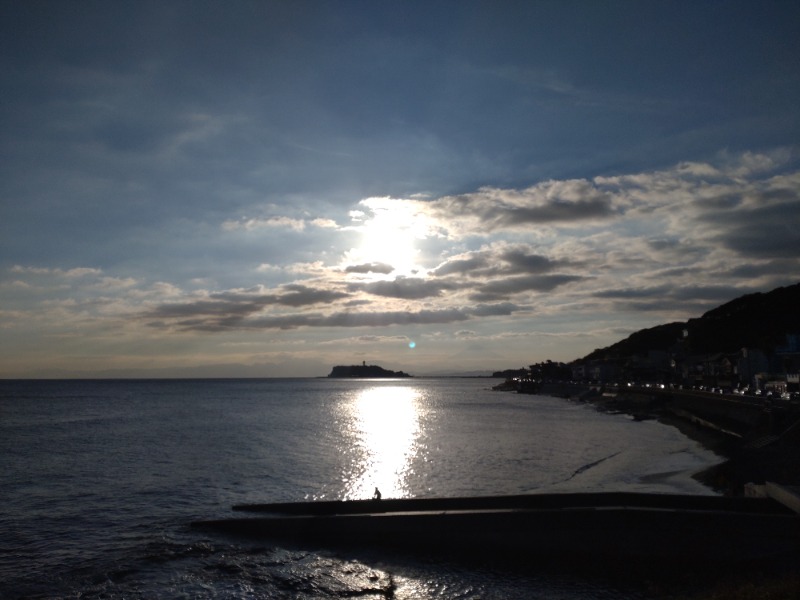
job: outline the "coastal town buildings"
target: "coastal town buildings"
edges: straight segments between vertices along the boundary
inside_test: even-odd
[[[593,385],[602,384],[660,385],[686,389],[800,399],[800,311],[800,282],[765,293],[754,293],[737,298],[688,321],[667,323],[633,332],[628,337],[605,348],[596,349],[584,357],[566,364],[549,360],[531,365],[527,372],[519,373],[515,370],[496,372],[495,376],[526,382],[529,389],[537,389],[536,382],[570,382]]]
[[[614,382],[643,382],[668,384],[707,389],[762,391],[769,391],[775,393],[800,392],[800,336],[789,335],[786,344],[778,347],[769,353],[759,348],[743,348],[733,353],[685,354],[676,346],[667,351],[650,350],[644,353],[628,356],[611,356],[586,360],[577,360],[570,364],[570,375],[573,380],[605,383]],[[532,374],[538,369],[537,365],[531,365]]]

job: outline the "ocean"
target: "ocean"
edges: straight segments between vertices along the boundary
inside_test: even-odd
[[[609,580],[542,568],[464,563],[437,556],[410,556],[399,552],[282,546],[267,540],[242,540],[188,527],[192,520],[231,517],[231,505],[239,503],[369,498],[377,486],[385,498],[593,491],[631,491],[714,494],[690,475],[723,460],[667,424],[599,412],[589,405],[558,398],[491,391],[492,379],[446,378],[382,380],[309,379],[0,381],[0,598],[136,599],[141,598],[391,598],[395,599],[592,598],[648,598],[642,582]]]

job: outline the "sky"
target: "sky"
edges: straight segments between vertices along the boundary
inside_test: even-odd
[[[800,4],[795,1],[403,1],[62,2],[0,1],[0,378],[69,377],[326,376],[334,365],[368,363],[420,375],[520,368],[543,360],[572,361],[645,327],[692,318],[739,296],[800,282]]]

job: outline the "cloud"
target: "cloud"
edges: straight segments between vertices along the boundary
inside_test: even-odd
[[[669,292],[670,286],[657,286],[659,287],[641,288],[621,288],[601,290],[593,294],[595,297],[613,299],[629,299],[652,298],[662,298]]]
[[[353,265],[345,267],[345,272],[350,273],[356,273],[365,274],[369,273],[388,274],[394,271],[394,267],[385,263],[374,262],[372,263],[366,263],[358,265]]]
[[[470,339],[478,336],[477,332],[472,330],[462,330],[455,331],[454,336],[458,338]]]
[[[532,251],[528,245],[520,244],[495,243],[479,251],[460,254],[449,258],[428,273],[433,276],[440,277],[460,275],[472,278],[483,278],[521,274],[540,274],[547,273],[562,267],[574,267],[579,265],[569,261],[551,258],[546,255]]]
[[[480,304],[469,310],[469,314],[479,317],[508,316],[522,309],[521,307],[515,304],[507,302],[500,303]]]
[[[293,283],[184,294],[173,283],[163,289],[163,301],[141,308],[138,319],[170,331],[232,331],[340,327],[385,327],[433,322],[442,324],[525,313],[548,319],[564,310],[673,314],[679,310],[703,310],[742,293],[790,280],[798,272],[797,235],[788,225],[800,219],[800,174],[790,171],[774,174],[764,168],[778,163],[748,155],[740,164],[681,163],[670,169],[589,180],[548,181],[522,190],[483,188],[472,194],[429,199],[369,198],[361,202],[365,227],[377,213],[391,223],[394,210],[398,210],[404,224],[428,245],[415,248],[432,266],[412,276],[385,277],[395,272],[386,262],[368,261],[341,266],[351,249],[320,254],[314,262],[252,264],[252,272],[275,278],[295,276]],[[94,278],[81,288],[85,292],[129,288],[129,299],[152,303],[159,293],[132,279],[104,277],[100,270],[61,270],[16,266],[11,269],[20,280],[44,275]],[[521,215],[525,210],[540,211],[543,228],[520,227],[502,215]],[[458,240],[439,237],[437,232],[470,234]],[[295,221],[272,219],[267,226],[291,226]],[[489,227],[470,221],[475,215],[489,219]],[[587,202],[601,206],[603,210],[583,212]],[[414,220],[419,217],[426,225],[418,227]],[[759,173],[746,180],[742,174]],[[448,209],[451,219],[442,219]]]
[[[352,284],[348,287],[352,290],[360,290],[372,295],[410,300],[416,300],[441,296],[442,292],[449,287],[448,284],[433,280],[409,277],[398,277],[391,281],[377,281],[368,283]]]
[[[58,268],[35,267],[27,266],[15,265],[9,270],[13,273],[39,275],[49,275],[68,278],[79,278],[93,276],[97,276],[102,274],[102,270],[95,268],[79,267],[65,270]]]
[[[473,234],[479,231],[492,232],[503,230],[517,230],[536,225],[557,225],[566,226],[607,220],[617,215],[613,195],[587,180],[555,181],[551,180],[522,190],[491,188],[482,188],[475,193],[444,197],[427,203],[428,209],[433,217],[445,223],[444,227],[449,231],[460,235]]]
[[[388,344],[392,345],[401,344],[408,344],[409,338],[404,335],[361,335],[359,336],[341,338],[337,338],[320,342],[320,345],[327,346],[335,346],[339,348],[344,348],[349,347],[355,344],[360,345]]]
[[[340,227],[335,220],[324,218],[315,218],[310,221],[309,220],[310,224],[318,228],[327,229],[337,229]]]
[[[231,327],[245,318],[257,314],[272,306],[303,307],[329,303],[348,297],[346,293],[313,288],[300,284],[289,284],[281,288],[282,293],[265,293],[261,290],[234,290],[209,294],[201,299],[185,302],[173,302],[159,305],[146,311],[143,316],[148,319],[189,319],[188,323],[195,319],[212,318]]]
[[[470,253],[467,257],[461,256],[449,259],[431,271],[430,274],[436,276],[461,275],[471,275],[485,272],[490,263],[488,253],[484,252]]]
[[[79,333],[103,347],[125,338],[140,348],[167,339],[177,347],[242,343],[253,332],[280,332],[281,343],[314,346],[339,338],[335,330],[362,329],[364,334],[346,338],[363,347],[374,343],[393,353],[393,344],[407,351],[407,336],[427,337],[426,351],[453,355],[442,346],[452,340],[478,339],[487,344],[502,344],[502,355],[524,354],[532,336],[540,340],[538,353],[562,347],[560,360],[585,354],[587,338],[595,347],[614,342],[620,334],[660,322],[690,318],[742,294],[794,283],[800,275],[800,255],[794,223],[800,221],[800,173],[783,165],[764,171],[771,162],[748,156],[743,167],[727,156],[725,161],[682,163],[663,170],[584,180],[551,181],[518,190],[483,187],[473,194],[435,198],[370,198],[355,203],[365,211],[358,229],[316,226],[306,217],[266,218],[264,222],[232,221],[231,230],[271,228],[271,235],[228,235],[209,225],[221,237],[204,239],[204,252],[227,250],[222,271],[198,261],[183,281],[154,270],[151,280],[119,269],[12,263],[0,284],[5,312],[1,318],[4,331],[52,340],[61,355],[71,355]],[[401,214],[417,264],[402,277],[387,261],[353,252],[376,214],[391,226],[395,208]],[[592,216],[580,212],[582,193],[603,209]],[[538,225],[512,220],[526,210],[541,211]],[[294,238],[302,231],[302,244],[286,243],[284,235]],[[337,208],[337,219],[353,205]],[[271,336],[258,336],[269,346]]]
[[[173,320],[181,314],[176,311],[154,311],[143,316],[151,327],[158,329],[182,331],[211,332],[279,329],[316,328],[383,327],[398,325],[442,324],[464,321],[470,318],[468,313],[456,308],[448,309],[409,311],[361,312],[335,312],[329,315],[304,313],[272,316],[261,316],[245,319],[249,314],[246,310],[240,312],[222,311],[219,315],[203,309],[198,317]],[[167,317],[172,320],[148,320],[159,317]],[[188,317],[191,311],[187,310],[183,315]]]
[[[689,285],[678,287],[669,285],[635,288],[620,288],[603,290],[593,294],[596,298],[612,299],[619,310],[638,312],[650,312],[659,311],[668,312],[678,305],[686,316],[695,313],[701,313],[712,307],[725,302],[742,294],[742,289],[734,285],[715,284],[711,285]]]
[[[88,285],[97,290],[105,292],[121,291],[128,290],[138,285],[139,281],[131,277],[124,278],[110,277],[103,277],[94,283]]]
[[[561,286],[586,279],[577,275],[554,274],[552,275],[537,275],[509,277],[490,281],[477,287],[477,291],[469,296],[476,301],[484,301],[504,299],[525,292],[551,292]]]
[[[398,300],[418,300],[437,297],[451,285],[442,281],[400,277],[392,281],[379,281],[362,284],[349,283],[347,292],[308,286],[299,283],[287,284],[272,293],[260,288],[245,290],[231,290],[201,295],[193,299],[171,301],[151,307],[139,313],[138,319],[157,329],[177,331],[211,332],[280,329],[348,327],[384,327],[396,325],[443,324],[495,316],[508,316],[521,309],[518,305],[507,302],[478,304],[474,306],[441,306],[416,310],[366,310],[367,303],[351,294],[364,293]],[[323,305],[333,308],[340,299],[347,310],[332,310],[326,313],[317,312],[281,313],[279,307],[308,308]]]
[[[505,299],[515,294],[529,291],[548,292],[565,283],[581,280],[581,276],[563,273],[546,275],[560,266],[568,266],[570,262],[550,259],[546,256],[529,252],[528,246],[500,244],[484,250],[460,255],[446,261],[428,273],[433,277],[398,277],[393,280],[383,280],[366,283],[349,284],[348,289],[382,297],[412,300],[441,297],[445,292],[466,291],[472,300],[483,301]]]
[[[348,294],[331,290],[317,289],[311,288],[301,284],[289,284],[281,287],[287,292],[274,297],[274,301],[279,304],[287,306],[296,307],[307,306],[319,304],[327,304],[348,297]]]
[[[758,193],[749,194],[747,203],[742,202],[736,206],[737,210],[714,212],[707,212],[698,216],[712,233],[712,239],[743,256],[763,258],[768,259],[785,257],[789,250],[800,256],[800,231],[796,225],[800,220],[800,180],[795,188],[787,188],[773,189]]]
[[[501,254],[500,258],[510,266],[510,271],[520,273],[543,273],[548,272],[556,268],[557,263],[546,256],[527,253],[520,249],[510,249]]]
[[[265,228],[288,229],[296,232],[300,232],[306,229],[307,223],[305,220],[279,216],[264,218],[242,218],[238,220],[228,220],[223,222],[222,227],[224,231],[233,231],[240,230],[251,231]],[[317,219],[310,222],[318,227],[321,222],[323,227],[330,227],[329,222],[324,220]]]

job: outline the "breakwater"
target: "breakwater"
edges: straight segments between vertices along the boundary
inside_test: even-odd
[[[234,509],[263,514],[258,517],[239,517],[192,522],[194,527],[264,539],[287,539],[295,543],[309,542],[334,547],[357,545],[411,549],[415,554],[431,551],[449,556],[471,555],[502,557],[503,561],[555,556],[581,560],[604,558],[649,561],[657,567],[667,563],[692,566],[748,560],[796,558],[800,533],[800,516],[772,498],[740,498],[624,493],[580,493],[448,498],[437,498],[240,505]]]

